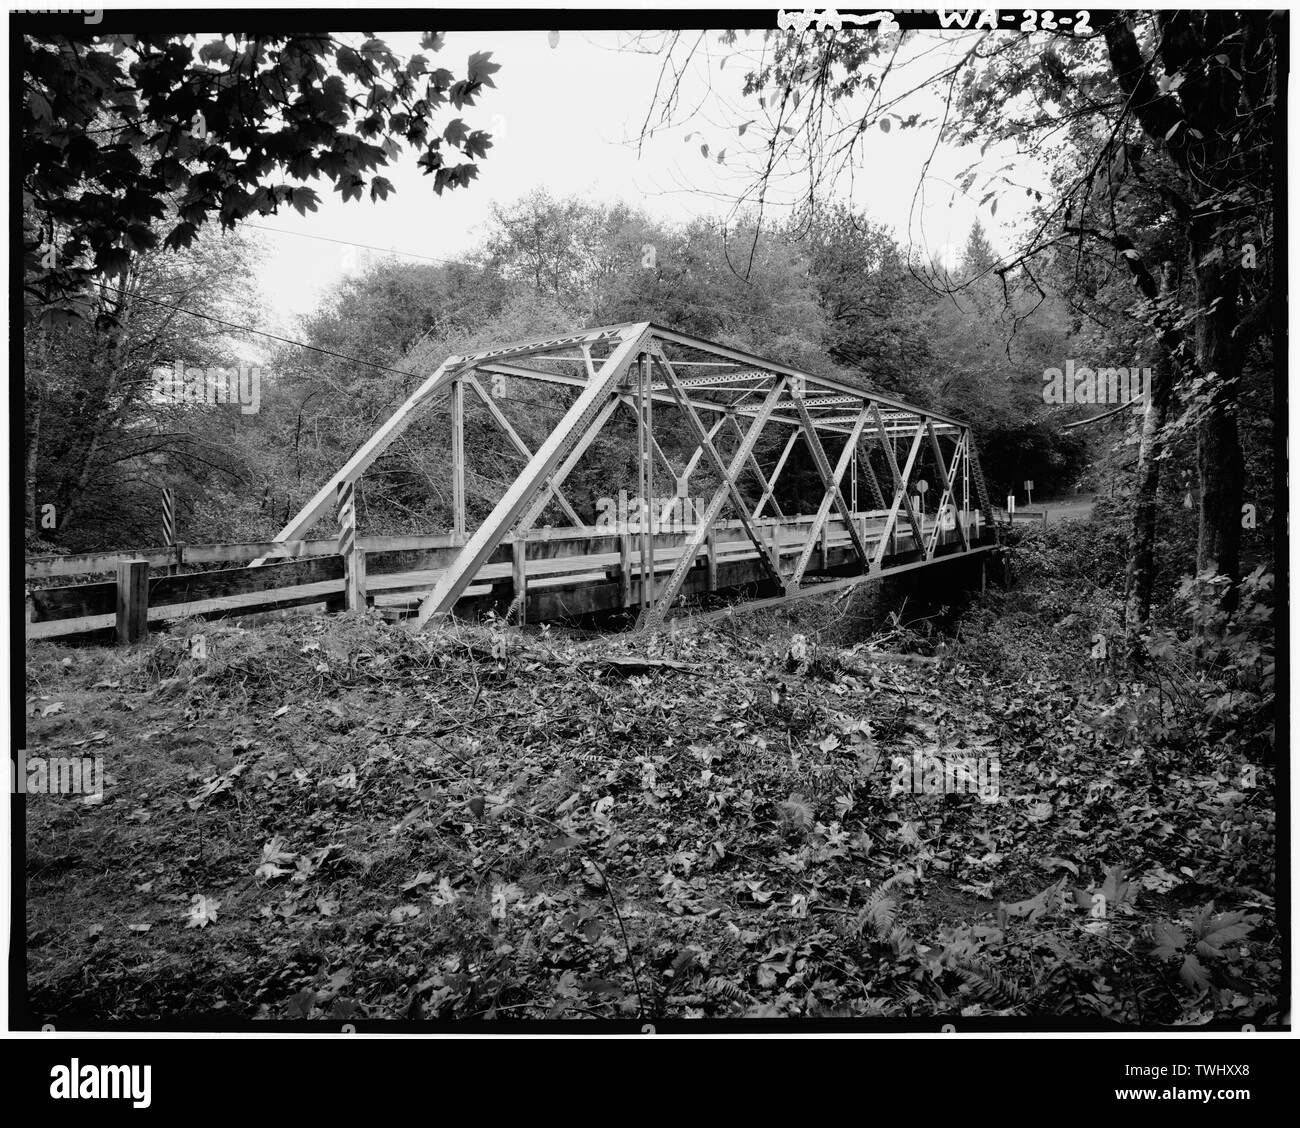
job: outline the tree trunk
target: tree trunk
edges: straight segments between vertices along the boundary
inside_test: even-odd
[[[1130,534],[1126,582],[1126,633],[1132,648],[1149,621],[1155,576],[1155,546],[1161,457],[1164,445],[1163,434],[1174,382],[1173,364],[1161,363],[1152,374],[1150,391],[1143,418],[1134,487],[1134,507]]]
[[[1197,430],[1197,460],[1201,495],[1197,561],[1198,572],[1227,576],[1232,582],[1225,594],[1225,610],[1235,605],[1235,586],[1240,577],[1241,512],[1244,483],[1244,460],[1238,432],[1238,391],[1243,365],[1243,353],[1233,334],[1238,320],[1238,273],[1235,266],[1225,267],[1220,259],[1203,266],[1205,257],[1216,253],[1193,240],[1193,266],[1196,276],[1197,306],[1207,312],[1197,319],[1195,341],[1197,365],[1208,381],[1209,397]],[[1222,247],[1224,240],[1216,239],[1209,247]]]
[[[97,367],[103,374],[101,383],[86,406],[83,416],[87,422],[79,443],[73,447],[69,462],[73,470],[70,482],[66,483],[61,511],[58,515],[58,527],[61,532],[70,529],[88,489],[100,449],[106,437],[118,424],[126,409],[130,395],[129,391],[121,398],[126,340],[133,307],[130,297],[135,287],[134,275],[124,275],[122,289],[128,293],[118,301],[116,310],[117,324],[109,333],[101,352],[101,361]]]
[[[1197,557],[1198,572],[1227,576],[1230,581],[1220,603],[1229,612],[1235,604],[1240,568],[1241,515],[1244,463],[1237,426],[1237,408],[1245,342],[1237,333],[1241,290],[1240,229],[1250,211],[1245,198],[1255,172],[1244,161],[1241,132],[1250,115],[1241,115],[1242,75],[1226,64],[1231,57],[1218,52],[1210,65],[1215,46],[1237,42],[1237,13],[1175,11],[1159,13],[1159,55],[1167,74],[1177,73],[1182,81],[1177,93],[1160,89],[1123,12],[1108,17],[1103,29],[1114,73],[1143,129],[1181,172],[1183,194],[1167,193],[1188,225],[1188,244],[1195,287],[1193,314],[1194,367],[1202,385],[1193,393],[1205,397],[1198,423],[1197,456],[1201,496]],[[1250,68],[1238,59],[1242,73]]]
[[[25,386],[25,430],[26,434],[24,476],[25,523],[35,536],[40,536],[40,513],[37,498],[37,481],[40,449],[41,423],[43,411],[47,356],[47,340],[44,330],[37,330],[40,342],[39,348],[40,360],[39,370],[29,374]]]

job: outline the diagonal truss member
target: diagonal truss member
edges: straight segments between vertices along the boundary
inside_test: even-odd
[[[645,467],[658,463],[674,478],[680,495],[703,459],[717,484],[683,539],[680,529],[663,541],[654,531],[640,538],[640,561],[630,560],[627,537],[619,554],[624,606],[629,600],[628,575],[641,572],[641,626],[654,627],[670,614],[708,542],[708,588],[715,586],[719,520],[728,507],[753,551],[736,557],[789,593],[804,581],[820,540],[819,569],[827,569],[826,544],[833,512],[847,533],[851,555],[841,554],[837,569],[853,563],[864,573],[879,571],[901,520],[911,527],[911,547],[901,553],[914,566],[934,558],[943,528],[919,515],[909,491],[919,464],[933,465],[942,515],[957,505],[969,512],[971,484],[984,508],[987,494],[969,427],[960,421],[838,380],[818,376],[644,321],[516,342],[446,359],[273,538],[285,556],[330,511],[340,485],[352,485],[418,416],[439,401],[449,402],[452,424],[453,558],[421,601],[416,620],[421,625],[450,615],[500,547],[513,540],[511,575],[518,596],[527,583],[527,538],[549,505],[555,504],[581,535],[609,538],[608,528],[585,524],[562,486],[623,403],[644,422]],[[465,390],[471,391],[526,464],[477,530],[465,528]],[[573,389],[577,396],[548,437],[533,451],[479,380],[500,375]],[[785,517],[775,501],[775,488],[801,438],[823,490],[811,525],[801,516]],[[679,471],[662,432],[657,436],[650,427],[652,405],[672,406],[677,413],[653,412],[654,427],[672,418],[693,452]],[[803,534],[792,574],[783,578],[776,546],[793,527]],[[771,472],[760,466],[757,445],[764,434],[789,428]],[[661,584],[653,583],[656,551],[672,559],[671,572]],[[735,431],[740,443],[726,458],[716,442],[725,426]],[[874,512],[855,512],[859,480],[866,479]],[[756,503],[743,495],[740,486],[752,474],[761,491]],[[964,520],[956,525],[960,551],[973,548]],[[827,457],[826,436],[842,444],[834,467]],[[760,532],[758,521],[769,507],[777,516],[764,521],[771,538]],[[885,491],[872,459],[887,470],[889,491]],[[901,467],[894,447],[901,440],[907,452]],[[940,440],[952,443],[946,457]]]

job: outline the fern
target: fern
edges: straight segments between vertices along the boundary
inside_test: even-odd
[[[883,940],[888,938],[893,928],[897,909],[897,904],[882,887],[872,893],[857,919],[857,928],[859,932],[868,931],[877,938]]]
[[[989,964],[970,961],[961,961],[955,965],[955,970],[969,987],[974,998],[992,1005],[1005,1008],[1022,1006],[1028,1004],[1028,996],[1020,987]]]
[[[916,944],[907,929],[901,925],[897,925],[889,932],[888,941],[899,956],[909,955],[915,950]]]
[[[721,976],[713,976],[705,984],[706,993],[733,1003],[746,1003],[750,1001],[750,996],[734,982]]]

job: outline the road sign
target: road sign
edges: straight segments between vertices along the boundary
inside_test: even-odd
[[[916,483],[914,488],[917,493],[923,495],[928,491],[928,482],[923,479],[919,479]]]

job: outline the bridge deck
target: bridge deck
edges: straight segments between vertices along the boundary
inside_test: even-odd
[[[589,528],[590,542],[557,539],[555,530],[538,530],[527,539],[528,550],[548,554],[524,560],[530,619],[555,617],[550,612],[573,615],[640,603],[639,557],[632,561],[632,574],[624,583],[620,551],[564,553],[570,547],[581,548],[584,543],[610,543],[618,540],[599,528]],[[343,592],[343,580],[333,579],[148,607],[149,623],[158,625],[188,617],[220,617],[323,604],[336,604]],[[407,569],[368,575],[365,584],[370,605],[396,616],[413,609],[446,572],[444,567]],[[714,562],[721,590],[751,584],[763,578],[757,549],[732,526],[715,545]],[[486,563],[479,569],[457,608],[470,611],[494,604],[503,612],[513,595],[514,565],[510,560]],[[825,560],[820,559],[820,541],[805,585],[814,590],[829,569],[838,576],[858,563],[845,525],[834,520],[827,523]],[[56,638],[113,630],[116,618],[113,613],[27,622],[26,633],[29,640]],[[807,517],[766,523],[763,530],[777,542],[783,574],[788,575],[804,545]],[[896,530],[892,552],[884,558],[885,572],[927,563],[908,561],[918,553],[911,530]],[[684,551],[683,545],[658,543],[665,536],[685,537],[682,533],[660,535],[653,551],[655,580],[659,581],[674,570]],[[868,551],[875,553],[887,516],[877,511],[857,515]],[[957,534],[940,530],[939,546],[954,543]],[[935,529],[932,517],[922,523],[927,538]],[[703,572],[708,556],[703,549],[697,554]],[[611,601],[609,588],[619,589]],[[975,534],[977,520],[968,527]],[[706,590],[697,583],[692,591]]]
[[[324,602],[329,610],[377,607],[394,617],[413,611],[416,625],[490,612],[528,622],[635,608],[638,629],[650,630],[715,594],[789,598],[816,584],[938,563],[938,558],[985,548],[973,510],[992,525],[990,502],[970,426],[940,412],[645,321],[505,343],[444,360],[273,537],[251,554],[234,553],[254,546],[178,546],[125,558],[99,553],[79,562],[29,561],[28,579],[118,570],[116,580],[33,591],[30,637],[57,637],[113,629],[121,642],[136,641],[153,624],[185,616],[233,615]],[[437,403],[449,412],[450,535],[366,538],[358,527],[358,483],[398,436]],[[617,491],[621,516],[646,509],[655,533],[587,522],[563,492],[567,481],[602,434],[631,454],[628,411],[636,424],[635,483],[626,467],[600,469],[610,495],[595,502],[603,515]],[[496,434],[525,462],[472,530],[467,520],[467,466],[489,455]],[[533,450],[509,417],[525,401],[515,390],[528,383],[543,384],[565,412]],[[787,518],[777,500],[780,474],[793,464],[804,478],[797,489],[780,492],[817,512]],[[332,509],[338,522],[335,542],[304,539]],[[190,573],[185,564],[251,559],[249,567]],[[955,529],[934,528],[939,512],[961,519]],[[861,513],[858,499],[864,486],[875,510]],[[537,527],[548,514],[567,523],[565,528]],[[467,435],[467,407],[478,415]],[[693,474],[703,493],[691,494]]]

